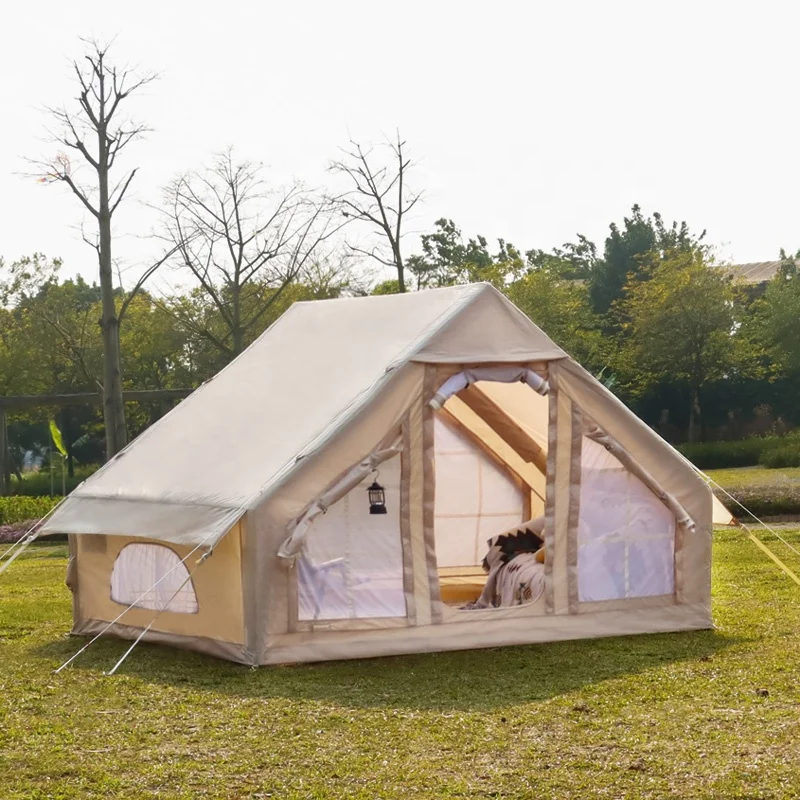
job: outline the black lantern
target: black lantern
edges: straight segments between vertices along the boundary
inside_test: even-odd
[[[368,494],[370,506],[369,509],[370,514],[386,514],[387,510],[385,504],[385,492],[383,487],[375,480],[368,488]]]

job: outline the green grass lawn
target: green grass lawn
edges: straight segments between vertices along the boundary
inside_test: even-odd
[[[766,486],[797,486],[800,481],[800,468],[782,468],[770,469],[756,466],[739,468],[710,470],[705,472],[722,486],[729,490],[736,489],[751,488],[755,489]]]
[[[37,546],[0,578],[0,798],[408,798],[800,798],[800,591],[738,531],[728,530],[715,534],[713,589],[716,630],[255,670],[161,647],[141,645],[112,679],[102,676],[128,645],[112,640],[98,642],[71,668],[56,676],[52,670],[79,648],[80,641],[66,636],[70,620],[70,598],[63,584],[66,551],[60,546]],[[799,570],[800,560],[776,543],[778,554]],[[800,546],[800,530],[783,534]]]

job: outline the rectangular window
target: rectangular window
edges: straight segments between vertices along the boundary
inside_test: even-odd
[[[580,506],[578,532],[578,576],[579,600],[586,602],[664,595],[674,593],[674,547],[676,524],[675,516],[641,480],[626,470],[619,460],[602,445],[585,436],[582,443]]]

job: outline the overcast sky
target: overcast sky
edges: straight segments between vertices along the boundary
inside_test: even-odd
[[[65,259],[65,272],[96,276],[96,260],[76,231],[82,217],[78,203],[60,186],[47,187],[16,174],[27,169],[21,158],[52,152],[43,138],[47,120],[41,106],[61,104],[76,96],[68,61],[82,52],[79,36],[115,37],[114,60],[138,64],[162,76],[130,110],[154,129],[146,140],[130,148],[127,165],[140,167],[133,198],[117,212],[115,256],[134,272],[154,249],[143,239],[155,223],[147,204],[158,200],[158,189],[177,172],[201,165],[214,152],[233,144],[241,156],[267,162],[276,181],[297,177],[316,185],[328,180],[324,167],[350,136],[369,143],[399,128],[418,164],[412,183],[428,195],[414,226],[425,230],[440,216],[453,218],[465,234],[502,237],[522,248],[558,246],[581,232],[601,243],[611,220],[621,220],[634,202],[703,229],[726,257],[738,262],[775,259],[780,248],[800,248],[797,41],[800,6],[792,2],[563,1],[421,2],[214,2],[171,0],[41,2],[3,4],[0,26],[0,254],[8,261],[37,250]]]

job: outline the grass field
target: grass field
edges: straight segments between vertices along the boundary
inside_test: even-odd
[[[800,590],[736,530],[715,534],[713,589],[717,630],[255,670],[161,647],[140,646],[113,679],[102,676],[127,646],[120,641],[100,641],[71,668],[56,676],[51,671],[77,649],[80,641],[66,636],[70,618],[69,595],[63,584],[66,551],[60,546],[38,546],[0,578],[0,798],[424,798],[800,798]],[[778,544],[775,550],[796,568],[800,561]],[[800,545],[800,530],[782,534]]]
[[[710,470],[706,473],[745,506],[759,516],[781,515],[786,514],[800,517],[800,468],[782,468],[770,469],[762,467],[746,467],[731,469]],[[732,509],[735,515],[747,521],[748,517],[741,509],[717,492],[721,500]]]
[[[726,489],[733,489],[750,488],[755,489],[765,486],[796,486],[800,479],[800,468],[784,468],[770,469],[763,467],[744,467],[728,469],[708,470],[707,474]]]

